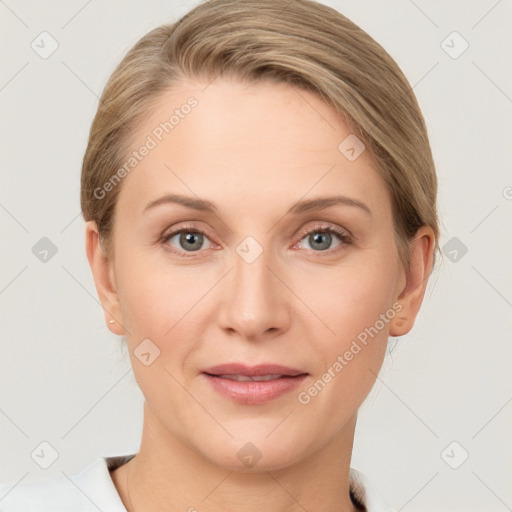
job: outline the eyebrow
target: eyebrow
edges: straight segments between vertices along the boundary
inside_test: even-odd
[[[342,205],[356,207],[361,209],[371,216],[372,212],[366,204],[358,200],[344,196],[331,196],[305,200],[302,200],[296,203],[289,209],[287,213],[298,214],[310,211],[317,211],[341,204]],[[169,194],[152,201],[145,206],[144,212],[155,207],[166,204],[179,204],[188,208],[200,211],[213,213],[217,211],[216,207],[212,202],[205,200],[177,194]]]
[[[307,200],[302,200],[293,205],[288,211],[288,213],[296,214],[311,211],[315,211],[320,210],[341,204],[342,205],[356,207],[361,209],[371,216],[372,213],[369,207],[364,203],[358,200],[344,196],[333,196],[331,197],[325,197]]]
[[[206,200],[175,194],[169,194],[152,201],[146,205],[143,211],[145,212],[148,210],[164,204],[179,204],[191,209],[208,212],[214,212],[217,210],[214,204]]]

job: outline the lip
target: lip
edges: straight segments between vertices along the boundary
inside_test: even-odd
[[[263,364],[251,367],[241,363],[231,363],[219,365],[205,369],[202,374],[217,392],[239,404],[252,405],[259,405],[278,398],[292,391],[302,383],[308,374],[303,371],[276,364]],[[236,381],[222,376],[237,375],[248,377],[260,377],[274,375],[280,375],[280,377],[265,381]]]

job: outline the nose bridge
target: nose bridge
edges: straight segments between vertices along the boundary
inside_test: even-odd
[[[284,287],[269,268],[275,267],[275,262],[271,250],[263,247],[251,237],[247,237],[237,247],[233,256],[233,270],[230,274],[230,283],[228,295],[224,300],[225,308],[223,318],[224,327],[236,331],[242,336],[248,338],[259,338],[269,331],[284,330],[287,326],[289,319]]]

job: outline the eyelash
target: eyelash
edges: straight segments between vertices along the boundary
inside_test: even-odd
[[[306,230],[300,232],[299,237],[299,241],[311,234],[317,233],[319,232],[333,234],[338,236],[341,242],[336,248],[323,251],[314,251],[311,249],[307,249],[320,256],[327,254],[331,255],[346,246],[353,244],[355,242],[350,235],[345,231],[333,226],[322,224],[317,224],[314,226]],[[194,224],[190,223],[182,226],[180,228],[162,236],[160,241],[168,249],[179,257],[187,258],[196,257],[195,253],[204,252],[201,250],[189,252],[189,254],[185,251],[180,251],[168,244],[169,240],[179,233],[185,232],[204,235],[206,237],[208,237],[206,233]]]

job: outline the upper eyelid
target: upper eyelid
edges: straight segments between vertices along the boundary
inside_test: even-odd
[[[294,236],[306,235],[316,230],[321,231],[332,231],[336,234],[340,234],[336,231],[340,231],[348,237],[353,238],[351,232],[347,229],[341,226],[336,226],[335,224],[327,222],[319,222],[317,221],[314,225],[308,228],[302,229],[302,228],[296,231]]]

